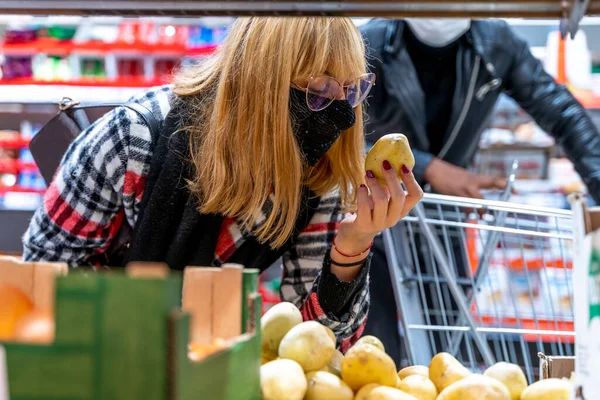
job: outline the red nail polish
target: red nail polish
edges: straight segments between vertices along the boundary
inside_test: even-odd
[[[384,160],[382,164],[383,164],[383,166],[384,170],[388,171],[391,170],[392,167],[389,161],[385,160]]]
[[[365,184],[361,184],[360,186],[361,188],[365,188],[367,186]]]
[[[375,178],[374,177],[374,175],[372,171],[371,170],[367,170],[366,173],[367,177],[371,179]]]
[[[405,165],[403,165],[402,168],[402,172],[405,174],[410,174],[411,172],[409,168]]]

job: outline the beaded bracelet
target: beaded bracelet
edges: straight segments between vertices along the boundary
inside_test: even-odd
[[[374,239],[371,243],[366,249],[359,253],[353,255],[349,255],[342,252],[337,248],[335,241],[337,235],[333,238],[332,242],[332,246],[335,251],[342,256],[348,258],[354,258],[362,255],[370,251],[373,246],[374,242]]]

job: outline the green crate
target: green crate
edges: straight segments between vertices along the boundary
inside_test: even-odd
[[[261,298],[256,294],[258,271],[248,270],[243,273],[243,307],[242,324],[245,332],[230,348],[210,356],[199,363],[192,363],[187,356],[189,317],[180,312],[182,280],[181,274],[173,274],[166,279],[140,279],[118,274],[86,276],[72,275],[57,278],[56,301],[56,339],[52,345],[26,345],[10,343],[5,344],[10,395],[11,400],[130,400],[134,399],[159,400],[209,399],[214,400],[260,400],[259,372],[261,359],[260,329],[253,329],[260,326]]]

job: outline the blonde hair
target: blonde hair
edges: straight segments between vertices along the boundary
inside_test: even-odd
[[[241,220],[246,227],[254,226],[266,201],[271,196],[273,210],[253,233],[260,243],[268,243],[275,248],[283,245],[293,232],[300,209],[302,184],[306,185],[319,196],[338,189],[344,206],[352,206],[356,200],[354,188],[362,182],[364,170],[364,147],[362,107],[355,108],[356,120],[355,126],[343,133],[320,162],[314,167],[306,166],[292,130],[289,108],[290,83],[326,73],[342,82],[356,78],[366,72],[364,45],[359,30],[349,18],[305,18],[253,17],[236,19],[227,36],[213,56],[196,66],[182,71],[175,77],[174,92],[188,105],[190,124],[186,128],[190,135],[191,157],[196,170],[196,177],[190,184],[190,191],[201,199],[200,212],[220,214]]]

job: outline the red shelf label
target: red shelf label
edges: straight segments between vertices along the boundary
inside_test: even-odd
[[[29,140],[22,138],[18,137],[20,138],[12,139],[0,139],[0,147],[3,148],[12,149],[27,148],[29,145]]]

